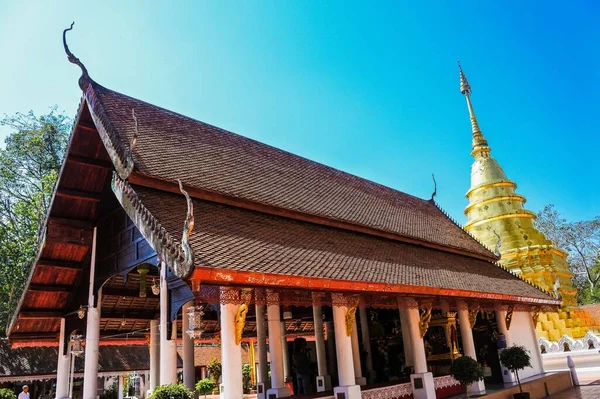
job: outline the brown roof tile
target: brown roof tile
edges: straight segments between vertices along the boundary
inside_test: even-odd
[[[131,110],[134,109],[139,125],[139,138],[134,153],[136,172],[170,181],[182,180],[185,185],[267,205],[354,224],[462,250],[490,258],[495,256],[440,211],[433,203],[335,169],[250,139],[158,107],[107,89],[94,83],[92,87],[93,102],[92,107],[102,118],[114,141],[130,143],[135,129]]]
[[[309,277],[391,284],[434,287],[553,300],[549,296],[488,261],[415,245],[315,224],[293,220],[200,200],[194,200],[195,227],[190,238],[195,255],[195,264],[216,268]],[[136,186],[132,186],[139,198],[148,209],[174,237],[180,237],[187,204],[183,196]]]

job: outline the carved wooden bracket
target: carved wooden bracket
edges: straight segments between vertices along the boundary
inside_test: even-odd
[[[432,304],[430,303],[426,303],[428,304],[424,304],[424,308],[420,311],[420,318],[419,325],[420,333],[420,337],[423,338],[426,333],[428,329],[431,318]]]
[[[514,305],[509,305],[508,308],[505,319],[507,331],[508,329],[509,331],[512,320],[514,308]]]
[[[536,328],[538,319],[539,318],[540,310],[538,307],[534,307],[532,310],[532,319],[534,326],[534,328]]]
[[[359,299],[357,296],[348,307],[348,308],[345,319],[346,325],[346,335],[349,336],[352,334],[354,324],[355,324],[356,311],[359,303]]]
[[[249,305],[252,298],[251,291],[242,291],[240,297],[243,302],[238,305],[238,307],[235,319],[235,341],[236,345],[240,345],[241,342],[247,314],[249,309]]]

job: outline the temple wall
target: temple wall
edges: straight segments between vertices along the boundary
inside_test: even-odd
[[[540,350],[537,341],[536,334],[531,316],[531,314],[527,312],[514,312],[510,330],[510,335],[514,344],[526,347],[530,352],[532,368],[527,368],[518,374],[520,378],[527,378],[544,372]]]

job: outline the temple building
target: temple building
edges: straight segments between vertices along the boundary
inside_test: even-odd
[[[448,217],[432,199],[423,199],[377,184],[111,90],[94,81],[81,61],[70,52],[66,42],[67,29],[62,35],[69,60],[83,70],[78,83],[83,93],[40,243],[40,249],[8,333],[12,347],[34,345],[58,347],[56,398],[69,397],[70,362],[75,351],[84,358],[82,399],[94,399],[103,389],[98,383],[98,347],[147,342],[149,350],[149,390],[178,381],[178,349],[182,357],[182,382],[192,389],[196,380],[193,348],[208,344],[220,347],[222,363],[220,394],[223,399],[241,399],[246,388],[242,370],[242,348],[253,347],[247,361],[257,379],[253,385],[260,398],[280,398],[314,392],[327,392],[336,399],[381,398],[444,398],[463,390],[449,374],[451,360],[468,355],[486,366],[486,379],[468,387],[469,392],[485,392],[485,383],[511,382],[512,375],[500,367],[497,354],[507,346],[524,345],[531,351],[532,367],[522,371],[522,379],[544,372],[533,323],[541,312],[556,312],[561,302],[551,292],[497,265],[498,257]]]
[[[537,318],[536,329],[538,337],[557,342],[564,336],[575,338],[583,338],[588,331],[600,331],[600,323],[585,311],[577,308],[576,296],[577,292],[572,283],[572,277],[567,264],[567,253],[554,245],[534,225],[536,214],[524,208],[525,197],[516,193],[517,184],[508,178],[499,164],[491,155],[491,149],[481,131],[471,103],[471,87],[460,67],[460,90],[466,99],[472,127],[472,155],[474,159],[471,171],[471,186],[466,195],[469,201],[465,211],[468,221],[463,228],[489,248],[493,248],[501,256],[500,264],[522,278],[556,294],[562,299],[562,308],[557,312],[543,313]]]

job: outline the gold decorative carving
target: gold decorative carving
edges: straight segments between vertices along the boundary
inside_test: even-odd
[[[237,311],[235,319],[235,339],[236,345],[239,345],[241,342],[247,314],[249,309],[249,306],[251,298],[251,294],[247,295],[242,294],[242,299],[243,297],[244,302],[239,305]]]
[[[348,308],[345,319],[346,325],[346,335],[349,336],[352,334],[353,328],[355,321],[356,311],[358,306],[359,300],[357,296],[348,307]]]
[[[507,331],[508,329],[509,331],[512,320],[514,308],[514,305],[510,305],[508,308],[505,319]]]
[[[424,337],[428,329],[431,318],[432,305],[433,304],[429,303],[425,305],[425,308],[420,311],[420,322],[419,320],[420,337],[422,338]]]
[[[539,317],[540,312],[539,308],[534,308],[532,311],[532,319],[534,326],[534,328],[536,328],[538,319]]]
[[[478,308],[473,308],[470,310],[469,311],[469,320],[470,328],[473,329],[476,323],[478,312],[479,314],[479,308],[477,307]]]

